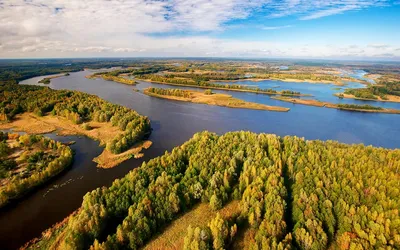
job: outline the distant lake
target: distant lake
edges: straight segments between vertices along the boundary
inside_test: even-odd
[[[189,139],[197,132],[207,130],[221,134],[229,131],[248,130],[258,133],[273,133],[281,136],[294,135],[311,140],[336,140],[346,143],[360,143],[389,148],[400,148],[400,115],[353,112],[293,104],[270,99],[268,95],[223,91],[214,91],[220,93],[225,93],[249,101],[292,108],[289,112],[275,112],[228,108],[160,99],[147,96],[140,92],[133,91],[134,87],[140,90],[150,86],[165,88],[176,88],[178,87],[141,82],[136,87],[98,79],[93,80],[85,78],[92,71],[82,71],[51,80],[50,88],[76,90],[97,95],[111,102],[129,107],[150,118],[154,129],[150,138],[153,142],[153,146],[145,152],[144,159],[131,159],[112,169],[98,169],[91,160],[102,151],[97,142],[85,137],[55,137],[55,139],[78,141],[72,147],[77,151],[75,161],[72,168],[9,209],[0,212],[0,225],[8,225],[0,228],[0,246],[4,249],[14,249],[34,237],[40,236],[41,232],[67,216],[80,206],[83,194],[98,187],[111,185],[112,181],[123,176],[129,171],[139,166],[142,162],[158,156]],[[338,86],[322,84],[295,83],[276,81],[265,81],[259,82],[243,81],[239,84],[257,85],[263,88],[288,89],[313,94],[318,100],[345,103],[366,103],[361,101],[342,99],[332,96]],[[398,103],[368,103],[377,106],[400,108]],[[22,84],[35,84],[44,77],[37,77],[20,82]],[[54,190],[54,185],[59,185],[71,179],[76,180]],[[359,83],[348,83],[352,87],[360,87]]]

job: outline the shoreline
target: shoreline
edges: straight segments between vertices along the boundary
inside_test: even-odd
[[[120,154],[114,154],[108,151],[104,146],[118,134],[123,133],[118,127],[113,127],[110,123],[90,122],[86,123],[93,129],[89,130],[85,130],[79,125],[75,124],[63,117],[47,115],[48,116],[39,117],[31,113],[24,113],[15,117],[16,119],[8,123],[0,123],[0,129],[12,129],[15,131],[22,131],[31,134],[43,134],[56,132],[60,136],[80,135],[85,136],[99,142],[99,146],[104,148],[102,153],[92,160],[97,163],[99,168],[110,168],[115,167],[124,161],[133,157],[140,158],[143,156],[142,149],[148,149],[151,145],[151,141],[143,141],[137,144]]]
[[[353,99],[360,100],[368,101],[383,102],[400,103],[400,97],[392,96],[390,97],[395,98],[399,100],[384,100],[379,97],[380,96],[376,97],[379,99],[362,98],[354,96],[354,95],[342,93],[336,93],[333,95],[339,98]]]
[[[400,114],[400,110],[392,109],[387,109],[385,108],[373,110],[374,109],[365,109],[349,108],[341,107],[337,104],[327,102],[323,102],[316,100],[306,100],[295,98],[274,97],[271,97],[271,99],[277,100],[290,103],[303,105],[319,107],[331,108],[339,110],[351,111],[356,112],[378,113],[393,114]]]
[[[265,92],[253,90],[240,89],[224,88],[208,86],[195,85],[185,84],[165,83],[166,82],[152,81],[150,80],[137,78],[137,80],[151,83],[167,85],[176,86],[197,88],[206,89],[223,90],[228,91],[243,92],[259,94],[270,95],[290,96],[299,96],[297,97],[306,96],[310,97],[313,95],[309,94],[283,94],[278,92],[276,93],[269,92]]]
[[[154,97],[185,102],[189,102],[193,103],[209,105],[214,106],[218,106],[232,108],[251,109],[256,110],[260,110],[282,112],[287,112],[291,109],[277,106],[270,106],[262,104],[244,101],[240,99],[234,98],[232,96],[224,94],[218,94],[206,95],[201,92],[195,91],[187,91],[193,96],[190,98],[182,97],[167,95],[162,95],[154,93],[150,93],[147,88],[142,92],[146,95]],[[239,102],[235,105],[231,102]]]

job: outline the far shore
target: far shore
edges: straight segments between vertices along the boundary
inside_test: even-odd
[[[319,84],[332,84],[338,86],[343,86],[347,85],[342,82],[328,81],[324,80],[318,81],[312,80],[288,79],[290,78],[285,79],[275,78],[243,78],[245,79],[233,80],[210,80],[210,82],[231,82],[250,81],[256,82],[265,81],[273,81],[292,82],[304,83]]]
[[[167,85],[185,87],[199,88],[204,89],[223,90],[228,91],[243,92],[260,94],[269,95],[273,95],[292,96],[300,96],[298,97],[305,96],[313,96],[309,94],[283,94],[279,92],[275,93],[271,92],[265,92],[253,90],[243,89],[222,88],[218,87],[206,86],[196,85],[184,84],[168,83],[156,81],[152,81],[147,79],[139,79],[138,77],[137,81],[138,80],[151,83]]]
[[[190,98],[167,95],[162,95],[148,92],[148,89],[144,89],[144,94],[155,97],[166,99],[203,104],[233,108],[252,109],[257,110],[261,110],[283,112],[287,112],[291,109],[277,106],[271,106],[257,103],[249,102],[244,101],[236,98],[234,98],[230,95],[224,94],[218,94],[214,93],[209,95],[198,91],[187,90],[191,96]]]
[[[0,123],[0,129],[12,129],[15,131],[21,131],[30,134],[42,134],[55,132],[59,135],[65,136],[74,135],[83,135],[100,142],[100,146],[104,147],[107,143],[115,138],[122,131],[117,127],[112,126],[111,123],[103,123],[91,121],[87,123],[92,129],[88,130],[83,129],[81,124],[79,125],[76,124],[63,117],[47,115],[48,116],[39,117],[32,113],[23,113],[25,114],[15,116],[15,120],[8,123]],[[145,141],[136,145],[135,145],[130,149],[120,154],[113,154],[105,148],[101,154],[97,157],[94,160],[100,168],[111,168],[120,164],[120,163],[133,157],[138,158],[142,157],[143,155],[141,151],[150,147],[151,145],[151,141]]]
[[[292,98],[286,97],[270,97],[273,99],[281,101],[288,102],[295,104],[305,105],[312,106],[321,107],[332,108],[340,110],[344,110],[351,111],[360,112],[379,113],[396,114],[400,114],[400,110],[394,109],[389,109],[383,108],[379,110],[371,109],[367,109],[347,108],[341,107],[337,104],[326,102],[322,102],[317,100],[307,99]]]

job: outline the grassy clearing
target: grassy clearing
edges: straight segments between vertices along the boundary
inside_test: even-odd
[[[237,233],[231,246],[231,249],[235,250],[250,249],[250,243],[255,242],[255,236],[257,231],[249,226],[247,222],[246,221],[247,225],[243,227],[239,227],[238,233]]]
[[[227,218],[235,214],[240,212],[239,201],[234,200],[229,203],[223,208],[217,211],[212,211],[208,203],[202,203],[198,205],[190,211],[186,213],[179,218],[173,221],[161,234],[156,237],[146,245],[143,249],[149,250],[162,249],[183,249],[185,235],[186,235],[188,226],[191,225],[192,227],[205,226],[215,217],[218,211],[224,218]]]
[[[181,101],[218,106],[233,108],[239,108],[260,110],[275,111],[282,112],[286,112],[290,110],[289,108],[280,107],[276,106],[270,106],[262,104],[256,103],[248,102],[235,98],[230,95],[222,94],[207,94],[202,92],[194,91],[187,91],[190,95],[190,97],[184,97],[168,95],[162,95],[154,93],[150,93],[147,88],[143,91],[147,95],[167,99]]]

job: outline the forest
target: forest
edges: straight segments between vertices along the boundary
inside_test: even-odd
[[[136,111],[108,102],[96,96],[76,91],[58,90],[53,90],[47,87],[32,86],[24,85],[6,85],[0,87],[0,121],[10,121],[18,114],[26,112],[32,112],[39,116],[50,115],[60,116],[66,118],[76,124],[84,123],[88,121],[105,122],[109,122],[125,133],[119,135],[105,146],[112,153],[117,154],[127,150],[135,144],[144,140],[151,132],[151,128],[150,121],[147,117],[139,115]]]
[[[73,157],[73,152],[69,147],[60,143],[45,137],[36,135],[23,135],[6,133],[0,132],[0,207],[7,205],[11,200],[19,198],[35,187],[44,183],[67,168],[72,163]]]
[[[199,203],[208,204],[210,211],[218,211],[232,201],[239,202],[240,212],[231,214],[228,218],[217,215],[202,227],[185,224],[187,231],[182,249],[225,249],[242,240],[244,249],[400,249],[400,219],[399,215],[400,201],[400,151],[361,145],[348,145],[333,141],[307,141],[301,138],[291,136],[281,137],[269,134],[259,134],[241,131],[219,135],[208,132],[197,133],[187,142],[129,172],[125,177],[115,180],[111,186],[99,188],[85,195],[81,207],[67,219],[64,225],[44,232],[42,238],[30,243],[25,247],[33,249],[138,249],[143,247],[181,215],[190,211]],[[245,241],[241,235],[249,235]]]

